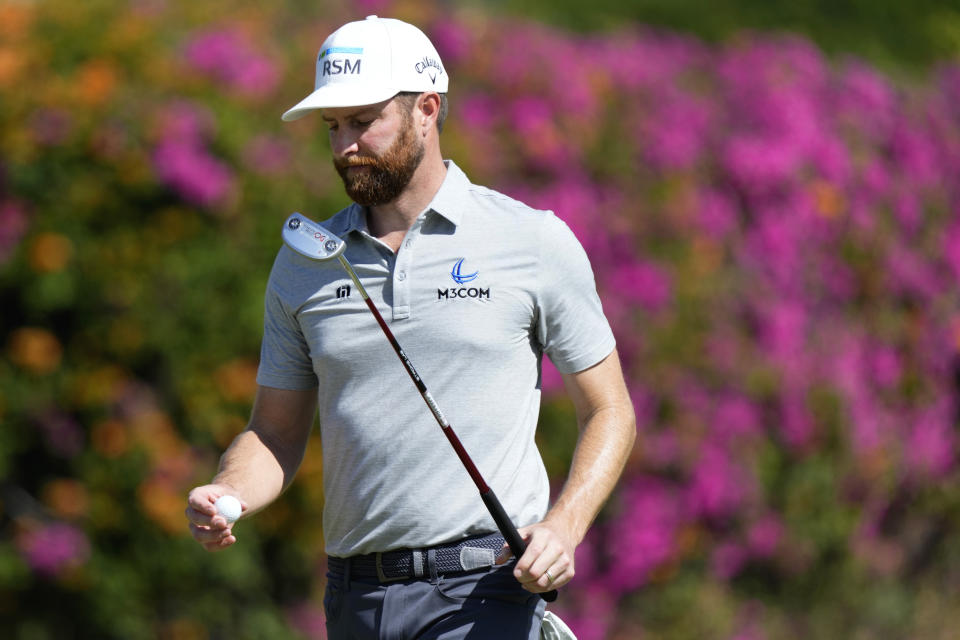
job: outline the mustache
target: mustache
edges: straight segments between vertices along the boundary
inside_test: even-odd
[[[375,166],[379,163],[376,158],[364,156],[350,156],[345,158],[333,158],[334,165],[339,169],[344,169],[352,167]]]

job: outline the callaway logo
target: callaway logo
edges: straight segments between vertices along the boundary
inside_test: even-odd
[[[490,288],[485,288],[473,287],[467,288],[462,286],[458,288],[438,289],[438,300],[442,299],[446,299],[450,300],[458,298],[490,299]],[[478,279],[479,271],[467,274],[463,274],[463,264],[466,258],[460,258],[455,263],[450,273],[451,278],[460,286]]]
[[[421,61],[416,63],[415,68],[417,73],[421,74],[426,70],[432,82],[435,84],[437,76],[443,72],[439,62],[435,58],[424,57]]]

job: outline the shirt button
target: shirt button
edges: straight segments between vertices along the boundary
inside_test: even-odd
[[[405,271],[399,271],[397,275],[397,279],[401,281],[405,280],[406,276],[406,275]]]

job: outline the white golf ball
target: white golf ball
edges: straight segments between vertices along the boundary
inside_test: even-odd
[[[219,514],[225,518],[228,524],[235,522],[240,516],[242,512],[242,508],[238,499],[230,495],[226,495],[221,497],[215,502],[215,506]]]

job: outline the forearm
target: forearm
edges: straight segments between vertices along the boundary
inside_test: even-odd
[[[262,431],[252,425],[237,436],[221,457],[218,473],[212,483],[227,485],[233,488],[246,502],[249,508],[245,514],[256,512],[274,501],[291,482],[302,460],[304,447],[286,447],[272,439]]]
[[[599,408],[584,419],[567,480],[557,500],[547,515],[546,520],[559,523],[577,544],[584,538],[588,529],[613,490],[623,470],[635,440],[635,418],[632,406],[628,399],[618,403]]]

